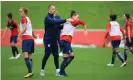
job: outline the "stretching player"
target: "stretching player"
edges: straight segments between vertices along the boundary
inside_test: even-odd
[[[28,70],[28,74],[25,76],[24,77],[24,78],[28,78],[32,76],[33,76],[32,67],[32,53],[34,53],[34,38],[33,37],[37,38],[36,37],[33,33],[32,30],[32,24],[29,17],[27,16],[28,10],[27,8],[20,8],[19,10],[21,18],[20,25],[20,34],[19,32],[17,40],[19,40],[19,39],[22,35],[22,50],[25,62]]]
[[[133,54],[133,30],[132,26],[133,28],[132,23],[132,19],[130,15],[131,14],[124,14],[123,18],[125,22],[125,27],[126,31],[125,29],[126,37],[126,42],[124,52],[124,59],[126,63],[127,61],[127,54],[129,49]]]
[[[111,14],[113,15],[110,15],[110,21],[107,26],[107,32],[105,38],[104,45],[105,45],[107,37],[109,37],[109,35],[111,39],[111,43],[113,48],[112,52],[113,50],[112,59],[111,63],[107,64],[107,66],[114,66],[114,62],[116,57],[116,54],[122,63],[121,67],[124,67],[126,64],[124,61],[122,54],[119,52],[119,47],[121,40],[121,31],[123,35],[123,38],[125,38],[123,29],[122,28],[118,22],[115,20],[117,20],[117,16],[115,14]]]
[[[10,43],[11,46],[13,57],[8,58],[10,59],[15,59],[19,58],[21,54],[20,55],[16,44],[17,40],[18,30],[18,25],[16,21],[11,18],[13,17],[12,13],[8,13],[7,16],[7,21],[6,28],[4,32],[4,34],[2,38],[3,41],[5,36],[5,35],[10,28],[11,32]]]
[[[65,71],[65,69],[71,62],[74,58],[73,49],[72,51],[71,43],[74,33],[76,26],[80,24],[84,27],[85,31],[84,33],[85,35],[86,36],[88,32],[87,31],[86,26],[84,22],[85,21],[79,20],[79,14],[75,11],[71,11],[71,15],[70,16],[72,20],[73,18],[73,21],[72,22],[68,22],[64,23],[63,29],[61,33],[61,44],[63,51],[63,58],[64,56],[61,66],[60,71],[60,75],[66,77],[68,76]]]

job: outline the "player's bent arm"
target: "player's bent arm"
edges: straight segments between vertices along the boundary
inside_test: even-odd
[[[110,28],[111,28],[111,24],[109,22],[107,25],[106,33],[104,41],[104,44],[109,36]]]
[[[84,28],[85,32],[87,30],[85,22],[82,20],[78,20],[74,22],[77,24],[81,24]]]
[[[20,27],[18,23],[17,26],[18,34],[20,31]]]
[[[125,39],[125,35],[124,31],[120,25],[120,31],[122,32],[123,38],[124,39]]]
[[[19,37],[25,32],[27,28],[27,24],[25,23],[24,22],[22,31],[19,32],[18,37]]]
[[[80,24],[84,27],[84,35],[86,36],[88,33],[85,22],[82,20],[79,20],[75,21],[75,23]]]
[[[109,32],[107,32],[104,38],[104,42],[106,42],[106,41],[109,36]]]
[[[130,27],[128,25],[127,29],[128,33],[128,36],[126,37],[130,38]]]
[[[130,27],[128,25],[127,30],[128,32],[128,36],[127,36],[129,40],[130,41],[131,41],[130,34]]]
[[[107,46],[106,45],[106,42],[109,36],[109,32],[107,32],[104,39],[103,43],[103,47]]]
[[[4,33],[2,38],[3,40],[9,28],[7,26],[4,31]]]

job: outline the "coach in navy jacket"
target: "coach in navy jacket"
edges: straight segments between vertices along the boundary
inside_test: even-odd
[[[48,13],[48,14],[45,18],[44,22],[45,26],[45,30],[44,39],[56,39],[57,37],[57,27],[59,26],[55,26],[61,24],[66,22],[66,20],[58,19],[60,18],[56,19],[58,18],[55,19],[53,15],[53,14]]]
[[[58,34],[57,25],[59,25],[66,22],[66,20],[69,21],[72,21],[69,19],[65,19],[65,20],[61,19],[56,19],[54,18],[55,10],[55,6],[53,5],[49,5],[48,8],[49,12],[45,18],[44,21],[45,28],[44,39],[45,53],[45,54],[42,60],[42,66],[40,74],[42,76],[46,75],[44,74],[45,68],[44,70],[47,61],[51,53],[53,54],[54,58],[54,62],[56,69],[56,76],[60,75],[59,74],[59,70],[60,72],[59,67],[59,61],[58,57],[59,59],[58,52],[58,43],[57,45]]]

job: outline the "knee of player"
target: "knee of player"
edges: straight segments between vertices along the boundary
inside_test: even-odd
[[[65,54],[64,52],[63,57],[69,57],[70,55],[69,54]]]
[[[29,58],[28,53],[29,52],[23,52],[23,57],[25,58]]]
[[[70,52],[70,56],[74,56],[74,55],[73,51],[71,54]]]
[[[113,52],[118,53],[119,51],[118,47],[117,49],[116,47],[113,51]]]

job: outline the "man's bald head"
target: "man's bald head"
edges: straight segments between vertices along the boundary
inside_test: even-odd
[[[48,10],[50,14],[54,14],[56,10],[55,6],[53,5],[49,5],[48,8]]]

